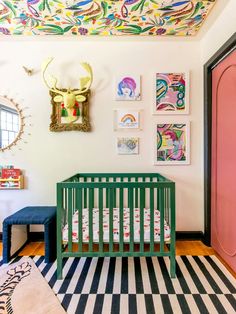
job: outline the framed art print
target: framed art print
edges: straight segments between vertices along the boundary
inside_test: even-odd
[[[134,155],[139,154],[139,138],[137,137],[121,137],[117,138],[117,153],[123,155]]]
[[[154,114],[189,114],[189,76],[188,72],[176,72],[172,73],[168,72],[161,72],[155,74],[155,99]]]
[[[154,164],[157,165],[185,165],[190,163],[190,122],[186,122],[181,124],[177,123],[165,124],[159,124],[159,123],[155,125],[155,154],[154,159],[155,157]]]
[[[120,109],[116,110],[114,110],[114,130],[140,130],[140,110]]]
[[[134,101],[141,100],[140,80],[140,75],[132,75],[126,74],[128,75],[121,75],[116,77],[115,88],[115,99],[119,101]]]

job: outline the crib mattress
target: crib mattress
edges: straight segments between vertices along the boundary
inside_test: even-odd
[[[123,242],[130,242],[130,219],[129,208],[124,208],[124,214],[123,221],[124,237]],[[83,242],[87,243],[89,240],[89,231],[88,208],[83,209],[82,222],[83,238]],[[113,241],[119,243],[119,209],[114,207],[113,214]],[[105,208],[103,211],[103,242],[109,242],[109,209]],[[140,242],[140,211],[137,207],[134,211],[134,242]],[[93,242],[99,242],[99,210],[95,208],[93,211]],[[150,239],[150,209],[144,209],[144,241],[149,243]],[[155,232],[154,239],[155,243],[160,241],[160,212],[155,208],[154,215],[154,228]],[[78,211],[73,215],[72,238],[72,242],[78,242]],[[170,241],[170,228],[168,224],[164,220],[164,237],[165,241]],[[63,241],[68,243],[68,225],[65,225],[63,229]]]

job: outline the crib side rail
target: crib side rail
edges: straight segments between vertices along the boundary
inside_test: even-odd
[[[63,181],[64,182],[86,182],[88,181],[99,182],[103,181],[110,182],[136,181],[143,182],[154,181],[158,182],[161,181],[170,182],[172,181],[158,173],[79,173]]]

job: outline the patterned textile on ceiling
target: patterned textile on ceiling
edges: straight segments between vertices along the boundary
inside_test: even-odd
[[[120,0],[105,1],[97,0],[67,0],[13,0],[4,1],[0,0],[0,35],[97,35],[107,36],[116,35],[143,35],[156,36],[171,35],[190,36],[196,34],[211,9],[215,3],[215,0],[204,0],[200,1],[194,0]]]

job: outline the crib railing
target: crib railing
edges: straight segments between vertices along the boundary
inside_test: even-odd
[[[175,277],[175,183],[158,174],[80,174],[57,184],[57,248],[58,278],[62,277],[62,259],[65,257],[77,257],[86,256],[90,257],[103,256],[169,256],[171,265],[170,270],[171,276]],[[144,231],[144,208],[150,208],[150,241],[145,242]],[[113,214],[114,208],[118,208],[119,214],[119,243],[114,243],[113,226]],[[104,208],[109,208],[109,241],[104,242],[103,225],[103,212]],[[89,237],[88,244],[84,245],[83,236],[83,223],[82,216],[85,208],[88,208],[88,229]],[[72,239],[72,222],[73,216],[76,211],[78,212],[78,241],[75,249]],[[140,226],[140,235],[137,242],[134,238],[134,209],[139,207]],[[93,212],[94,208],[98,208],[98,221],[99,237],[95,247],[94,243],[93,224]],[[129,207],[129,243],[124,242],[124,209]],[[160,240],[155,242],[155,227],[154,214],[156,208],[160,213]],[[63,248],[62,228],[67,224],[68,226],[68,239],[66,251]],[[165,240],[164,234],[165,230],[165,221],[170,227],[170,237],[168,243]]]

